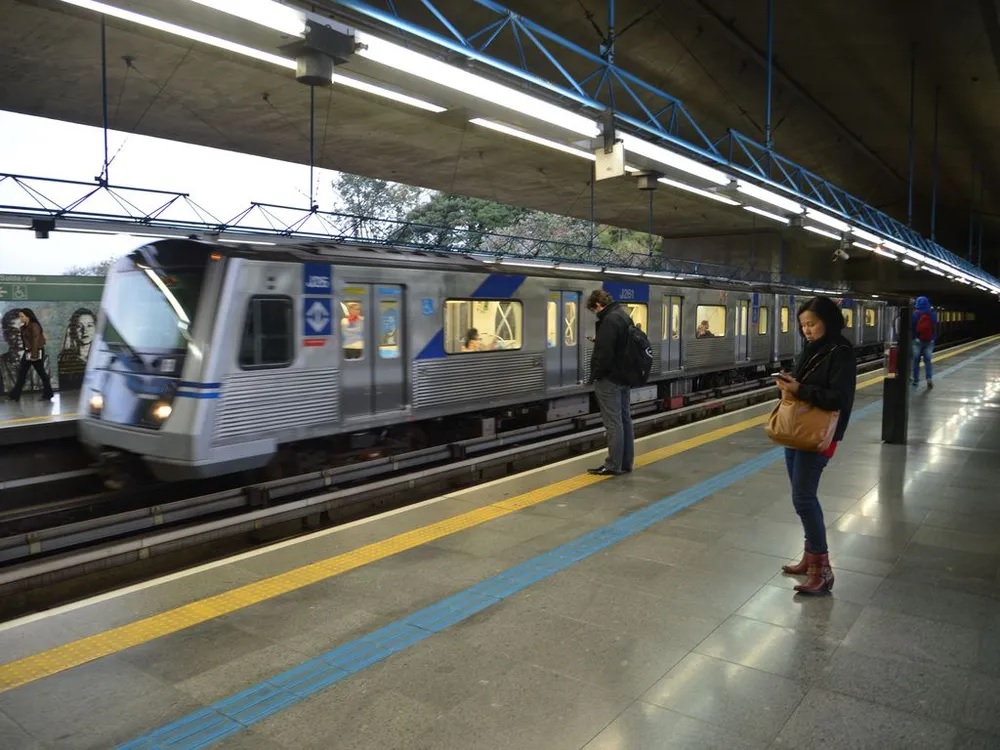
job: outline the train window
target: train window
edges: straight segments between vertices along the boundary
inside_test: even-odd
[[[558,295],[554,295],[554,298],[550,298],[547,304],[546,348],[556,348],[558,341]]]
[[[877,318],[876,314],[876,310],[872,308],[866,308],[864,312],[865,327],[875,327]]]
[[[569,347],[577,346],[577,328],[578,306],[576,300],[565,300],[563,307],[563,328],[564,346]]]
[[[521,302],[509,300],[446,300],[444,308],[444,327],[445,351],[449,354],[502,350],[515,350],[522,348],[522,334],[523,322]]]
[[[726,335],[726,306],[720,306],[698,305],[696,311],[697,326],[696,331],[696,339],[722,337]]]
[[[789,307],[783,306],[780,311],[780,327],[781,333],[788,333],[790,326],[790,318]]]
[[[341,346],[345,360],[360,360],[364,358],[365,342],[365,314],[363,302],[358,299],[346,299],[341,302],[342,319],[340,323],[341,335]]]
[[[648,309],[646,304],[632,303],[622,303],[626,310],[629,314],[634,324],[641,330],[648,334]]]
[[[379,300],[380,327],[379,332],[379,359],[395,359],[400,357],[399,326],[401,313],[399,299],[383,299]]]
[[[768,329],[769,307],[763,306],[758,309],[758,323],[757,327],[759,335],[764,335],[768,333]]]
[[[748,332],[748,305],[745,303],[740,303],[738,307],[738,330],[740,336],[746,336]]]
[[[286,367],[291,364],[294,332],[293,319],[293,304],[291,299],[286,297],[252,297],[248,305],[238,360],[239,366],[244,369],[256,369]]]
[[[662,323],[661,328],[663,340],[680,340],[680,333],[682,298],[678,297],[665,297],[662,307]]]
[[[845,324],[845,327],[849,329],[853,328],[853,308],[843,308],[842,312]]]
[[[971,322],[976,320],[976,314],[973,312],[968,312],[970,313],[965,313],[964,317],[966,321],[970,321]]]

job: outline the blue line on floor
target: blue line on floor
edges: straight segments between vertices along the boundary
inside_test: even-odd
[[[753,458],[607,525],[513,567],[406,617],[320,655],[232,696],[192,713],[121,746],[119,750],[153,750],[160,747],[175,750],[195,750],[209,746],[243,730],[316,693],[475,614],[520,591],[670,517],[679,511],[770,466],[783,456],[784,448],[769,449]],[[938,373],[938,377],[944,377],[983,358],[1000,348],[996,346]],[[878,409],[882,402],[878,400],[854,412],[852,419],[864,418]]]

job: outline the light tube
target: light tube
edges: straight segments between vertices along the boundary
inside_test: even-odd
[[[303,37],[306,31],[306,17],[305,13],[289,6],[267,0],[192,0],[197,3],[292,36]]]
[[[645,278],[649,278],[669,280],[675,280],[679,278],[678,276],[664,273],[654,272],[648,272],[645,274]]]
[[[875,253],[885,257],[893,259],[897,259],[897,256],[893,253],[886,250],[881,247],[877,246],[874,250]]]
[[[594,272],[599,273],[604,269],[596,266],[579,266],[558,264],[557,269],[562,271],[577,272],[585,272],[590,273]]]
[[[909,258],[905,257],[903,259],[902,257],[902,262],[906,264],[914,267],[918,267],[919,263]]]
[[[342,85],[405,104],[434,113],[446,112],[446,108],[417,98],[346,76],[340,73],[335,73],[332,77],[333,83]]]
[[[258,246],[275,246],[277,243],[272,242],[231,239],[226,239],[220,238],[218,241],[222,243],[239,245],[242,244]]]
[[[850,232],[857,237],[868,241],[876,245],[880,244],[884,241],[878,236],[861,228],[851,227]]]
[[[936,275],[943,277],[946,275],[942,272],[933,268],[926,268],[923,270],[925,270]]]
[[[618,268],[612,269],[605,269],[605,272],[610,274],[630,276],[640,276],[644,273],[642,270]]]
[[[803,226],[806,230],[825,237],[835,240],[841,240],[840,236],[826,230],[811,226]]]
[[[730,178],[722,172],[682,155],[662,147],[653,144],[626,133],[621,133],[620,138],[626,151],[645,157],[662,164],[693,175],[722,186],[729,185]]]
[[[806,208],[806,213],[807,217],[817,222],[845,233],[851,229],[850,225],[845,222],[810,208]]]
[[[297,67],[295,61],[240,44],[164,21],[92,0],[62,0],[62,2],[99,13],[179,36],[293,70]]]
[[[875,251],[875,247],[870,246],[859,242],[852,242],[852,246],[860,249],[872,252]]]
[[[663,184],[723,203],[727,205],[736,206],[740,205],[739,202],[718,194],[676,181],[666,178],[661,177],[657,181]]]
[[[519,130],[512,127],[480,118],[470,119],[471,123],[540,145],[592,161],[596,160],[595,154]]]
[[[536,268],[546,268],[548,269],[555,268],[555,263],[551,262],[523,260],[510,260],[506,258],[501,258],[499,261],[500,264],[514,266]]]
[[[737,180],[737,190],[745,194],[789,211],[796,214],[801,214],[804,209],[799,203],[760,187]]]
[[[361,45],[356,52],[359,56],[432,82],[536,118],[586,137],[595,138],[600,134],[600,129],[595,121],[511,88],[450,65],[426,55],[411,50],[360,31],[355,31],[355,41]]]
[[[787,225],[789,221],[787,218],[765,211],[754,206],[744,206],[743,209],[756,214]]]

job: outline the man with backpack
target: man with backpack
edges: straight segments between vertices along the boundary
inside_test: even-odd
[[[933,388],[932,375],[932,356],[937,333],[937,317],[931,306],[929,299],[924,295],[917,299],[912,320],[913,354],[913,374],[912,383],[913,387],[917,387],[919,383],[919,371],[921,358],[925,364],[925,372],[928,390]]]
[[[588,470],[592,474],[603,476],[632,472],[634,457],[634,434],[630,411],[630,392],[632,387],[642,385],[648,377],[652,362],[652,355],[648,340],[643,332],[634,325],[626,308],[613,300],[605,290],[595,290],[589,295],[586,308],[597,315],[597,325],[590,374],[604,427],[607,433],[608,455],[602,466]]]

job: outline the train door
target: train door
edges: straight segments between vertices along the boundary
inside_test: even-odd
[[[749,341],[750,339],[748,330],[749,310],[750,301],[742,300],[737,302],[736,317],[737,315],[736,337],[736,361],[741,362],[749,359]]]
[[[344,418],[369,415],[403,409],[406,405],[405,389],[406,383],[403,345],[405,333],[403,288],[395,285],[349,284],[342,289],[339,304],[340,315],[338,335],[341,358],[341,407]]]
[[[661,353],[661,369],[665,372],[680,370],[681,354],[681,326],[683,298],[678,296],[664,296],[663,301],[663,322],[662,331],[663,341]]]
[[[579,384],[580,379],[579,367],[580,361],[579,335],[580,331],[579,311],[580,295],[578,291],[549,291],[547,302],[546,349],[546,378],[548,387],[559,387]]]

